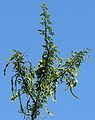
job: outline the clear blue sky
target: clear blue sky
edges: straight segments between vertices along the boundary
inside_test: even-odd
[[[43,50],[41,47],[43,40],[37,31],[40,27],[39,22],[40,24],[40,16],[39,16],[41,12],[40,6],[44,1],[47,3],[49,10],[50,15],[51,13],[53,23],[53,27],[56,35],[55,34],[54,40],[59,49],[60,49],[62,57],[66,57],[70,52],[71,50],[78,51],[87,47],[94,50],[95,48],[95,0],[39,0],[1,0],[0,3],[0,42],[1,40],[0,47],[0,119],[3,120],[23,120],[23,117],[17,112],[19,109],[19,105],[17,100],[13,103],[10,102],[11,93],[10,88],[10,79],[11,71],[8,71],[8,73],[6,77],[3,76],[3,70],[5,63],[5,58],[7,58],[11,55],[9,53],[12,49],[16,49],[19,50],[23,52],[27,51],[29,49],[30,50],[26,53],[30,56],[27,57],[30,58],[34,65],[36,65],[38,60],[41,58],[41,53],[42,55]],[[46,120],[94,120],[95,118],[95,51],[94,51],[90,59],[86,60],[82,65],[80,70],[79,83],[76,89],[75,88],[75,93],[80,97],[80,101],[72,97],[69,92],[64,92],[64,85],[59,87],[57,97],[58,98],[57,103],[50,102],[48,106],[51,111],[55,114],[54,118],[52,117],[47,116]]]

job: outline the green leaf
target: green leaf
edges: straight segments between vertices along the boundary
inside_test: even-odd
[[[72,95],[73,96],[78,99],[80,98],[74,94],[72,90],[72,87],[70,87],[70,91]]]
[[[6,74],[6,70],[10,63],[11,62],[8,62],[5,67],[4,70],[4,77]]]
[[[15,95],[11,97],[11,102],[12,102],[19,96],[17,92]]]
[[[54,116],[55,115],[50,112],[49,111],[47,108],[46,111],[50,116]]]

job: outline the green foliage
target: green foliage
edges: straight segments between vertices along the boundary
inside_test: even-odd
[[[52,36],[53,38],[54,34],[52,27],[52,23],[50,20],[50,16],[48,13],[48,9],[46,5],[47,4],[42,4],[41,8],[42,8],[41,18],[41,22],[40,23],[43,27],[43,29],[38,30],[43,37],[45,42],[44,45],[42,45],[44,49],[44,51],[40,60],[38,63],[37,67],[33,67],[31,62],[25,60],[24,55],[20,52],[16,50],[13,50],[14,53],[13,54],[6,65],[4,71],[4,75],[6,75],[6,70],[10,63],[11,64],[13,65],[13,75],[11,78],[11,87],[12,95],[11,100],[12,102],[19,98],[20,106],[20,111],[27,119],[27,117],[31,120],[35,120],[40,114],[40,110],[44,108],[48,101],[48,98],[50,98],[50,96],[53,101],[56,101],[56,94],[57,88],[60,84],[65,83],[69,89],[71,93],[74,97],[79,98],[73,93],[73,89],[77,84],[78,83],[77,78],[80,66],[84,59],[89,53],[89,49],[86,49],[82,51],[78,52],[72,52],[71,57],[70,57],[65,61],[63,61],[63,59],[59,57],[58,50],[56,46],[53,41]],[[46,107],[46,112],[51,115],[53,116],[48,110]],[[23,98],[24,96],[25,98],[24,100]]]

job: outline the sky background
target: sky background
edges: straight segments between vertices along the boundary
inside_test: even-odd
[[[39,23],[40,23],[40,16],[41,10],[40,6],[43,2],[47,3],[53,24],[53,28],[55,32],[54,41],[57,46],[61,52],[61,57],[65,58],[70,54],[71,50],[78,51],[88,47],[92,50],[91,57],[83,63],[80,69],[79,84],[75,89],[75,93],[81,98],[78,100],[70,95],[69,91],[64,92],[64,84],[58,88],[57,97],[57,103],[50,102],[48,105],[49,110],[56,115],[53,117],[47,116],[46,120],[84,120],[95,120],[95,0],[39,0],[0,0],[0,55],[0,120],[23,120],[22,115],[18,113],[19,108],[18,99],[13,103],[10,102],[11,93],[10,88],[10,78],[11,72],[9,69],[7,76],[3,77],[3,71],[5,63],[5,59],[9,58],[11,54],[10,53],[11,49],[16,49],[27,53],[27,59],[31,60],[34,66],[37,65],[37,61],[41,58],[41,55],[43,51],[42,45],[44,41],[37,30],[41,27]]]

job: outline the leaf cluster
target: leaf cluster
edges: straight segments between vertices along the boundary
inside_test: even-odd
[[[77,85],[78,81],[77,78],[79,69],[81,64],[84,60],[84,59],[89,53],[89,49],[86,49],[82,51],[76,52],[72,52],[71,57],[69,58],[65,61],[63,61],[63,59],[59,57],[58,50],[56,46],[53,41],[52,37],[55,35],[52,28],[52,23],[50,20],[50,16],[48,13],[48,9],[46,5],[47,4],[42,4],[41,8],[42,8],[41,18],[41,22],[40,23],[43,27],[43,29],[38,30],[43,37],[45,42],[44,45],[42,45],[44,49],[44,51],[40,60],[38,63],[37,67],[33,67],[31,62],[25,60],[23,53],[20,52],[16,50],[13,50],[14,53],[13,54],[6,65],[4,71],[4,75],[6,75],[6,71],[7,67],[11,64],[13,65],[13,68],[12,69],[14,74],[11,78],[11,88],[12,94],[11,101],[15,101],[18,97],[20,104],[20,111],[25,117],[30,119],[31,120],[35,120],[40,114],[40,110],[44,108],[48,101],[48,98],[50,98],[54,101],[56,101],[56,94],[57,88],[60,84],[65,83],[70,90],[71,94],[75,97],[78,98],[73,92],[73,88]],[[23,103],[22,99],[25,95],[25,103]],[[52,115],[48,110],[46,107],[46,112],[51,115]]]

